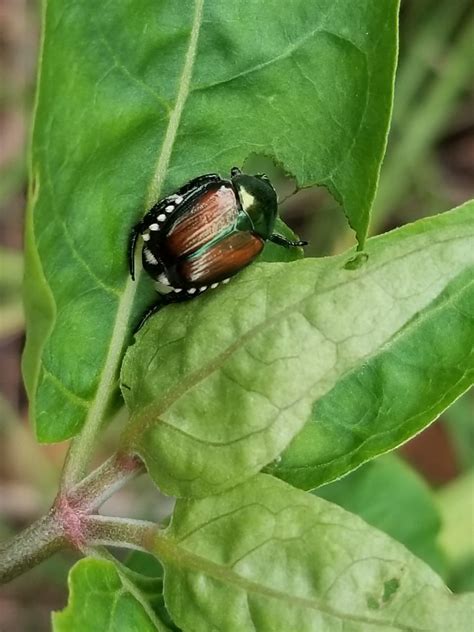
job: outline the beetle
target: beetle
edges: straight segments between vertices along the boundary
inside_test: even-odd
[[[158,291],[164,295],[162,302],[153,306],[146,312],[139,325],[138,330],[149,317],[165,304],[191,299],[225,282],[252,262],[261,252],[267,240],[285,247],[298,247],[306,245],[305,241],[291,241],[273,232],[278,210],[277,194],[266,174],[248,175],[235,166],[231,170],[230,179],[222,179],[218,173],[205,174],[191,180],[174,193],[158,201],[132,229],[129,244],[129,264],[131,278],[135,278],[135,251],[139,236],[143,238],[142,262],[143,268],[156,282]]]

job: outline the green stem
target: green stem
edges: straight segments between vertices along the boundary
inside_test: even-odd
[[[149,551],[153,549],[153,544],[160,529],[155,523],[147,521],[124,518],[112,517],[97,515],[87,516],[85,529],[87,544],[92,547],[110,546],[130,548],[145,551]]]
[[[119,489],[132,479],[144,473],[145,468],[141,460],[137,457],[116,453],[73,488],[68,494],[69,503],[74,506],[80,507],[82,511],[89,513],[96,510],[112,495]]]
[[[48,514],[39,519],[23,531],[11,539],[0,543],[0,583],[6,583],[49,557],[61,549],[67,547],[67,537],[61,525],[56,518],[55,511],[51,510]]]
[[[144,471],[144,466],[138,458],[118,454],[112,457],[67,493],[59,493],[50,512],[8,541],[0,543],[0,583],[6,582],[38,564],[61,549],[70,546],[83,552],[90,544],[87,539],[87,526],[90,513],[97,510],[110,496],[132,479]]]

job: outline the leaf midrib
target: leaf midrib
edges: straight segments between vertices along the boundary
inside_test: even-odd
[[[387,621],[380,619],[372,619],[339,611],[315,598],[311,599],[288,594],[243,577],[230,568],[214,562],[209,559],[185,549],[173,538],[168,535],[159,534],[155,536],[154,547],[154,552],[158,559],[169,567],[173,566],[188,572],[199,572],[218,581],[241,589],[248,595],[253,595],[270,598],[274,598],[287,603],[291,607],[295,606],[316,611],[343,621],[347,621],[374,626],[385,625],[401,632],[428,632],[428,628],[417,628],[392,621]]]
[[[135,296],[139,285],[141,269],[133,282],[131,278],[127,279],[122,296],[118,304],[117,313],[108,349],[97,390],[80,434],[73,440],[63,476],[63,485],[66,489],[74,485],[81,477],[91,454],[96,435],[100,429],[108,404],[116,385],[116,377],[123,351]],[[180,79],[176,102],[170,117],[161,149],[147,195],[147,206],[151,205],[159,196],[170,160],[181,118],[190,90],[190,85],[193,71],[202,19],[204,0],[195,0],[194,16],[187,50]]]

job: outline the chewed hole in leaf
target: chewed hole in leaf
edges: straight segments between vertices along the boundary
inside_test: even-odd
[[[391,599],[398,590],[400,586],[400,580],[396,577],[391,578],[391,579],[384,582],[384,592],[382,598],[382,602],[387,603]]]
[[[285,171],[284,166],[279,164],[269,156],[252,153],[244,163],[244,170],[249,173],[266,173],[270,179],[277,193],[279,202],[279,214],[283,221],[298,235],[310,243],[305,249],[306,256],[325,256],[337,254],[356,241],[354,236],[347,240],[341,240],[340,236],[346,233],[352,233],[345,217],[342,207],[339,203],[324,186],[315,186],[299,188],[295,177]]]

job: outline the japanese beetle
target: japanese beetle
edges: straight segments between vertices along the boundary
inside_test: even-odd
[[[129,254],[130,275],[134,280],[134,259],[137,240],[140,234],[144,242],[142,254],[143,267],[156,282],[158,291],[164,295],[164,303],[176,302],[191,299],[209,289],[214,289],[221,283],[226,283],[260,254],[267,240],[286,247],[297,247],[306,245],[306,241],[290,241],[273,231],[278,209],[276,193],[267,176],[263,174],[252,176],[242,173],[239,168],[233,167],[230,179],[223,179],[216,173],[200,176],[190,181],[174,193],[157,202],[133,228],[130,239]],[[163,302],[152,307],[144,316],[138,328],[142,326],[146,319],[162,306]]]

